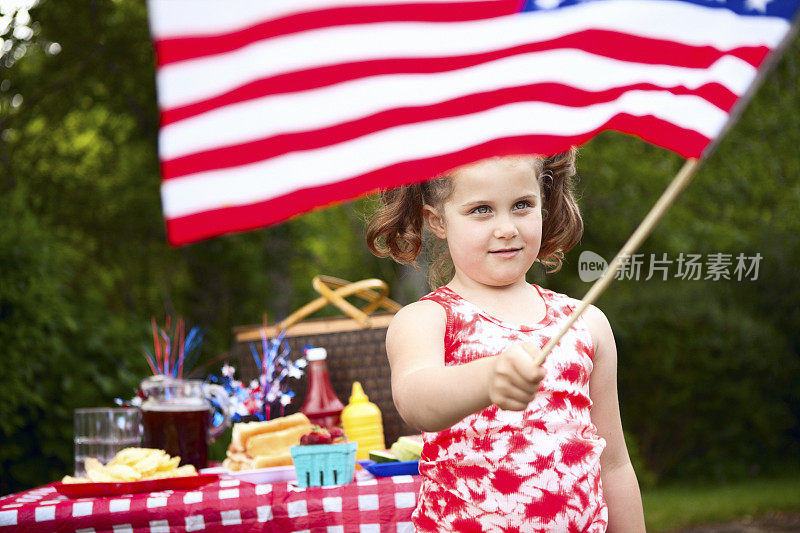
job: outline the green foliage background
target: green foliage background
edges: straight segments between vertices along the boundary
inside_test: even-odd
[[[394,297],[405,304],[426,292],[419,276],[370,255],[363,243],[363,219],[368,199],[318,211],[272,228],[223,237],[175,250],[167,245],[161,216],[156,148],[157,124],[153,57],[143,2],[125,1],[46,2],[31,9],[33,36],[28,40],[2,35],[13,46],[0,60],[0,372],[0,495],[58,479],[72,467],[72,409],[111,404],[115,397],[128,397],[147,370],[140,349],[148,343],[149,318],[180,314],[207,329],[202,358],[207,360],[231,348],[233,326],[259,322],[263,313],[278,319],[312,298],[311,276],[322,273],[353,280],[377,276],[390,282]],[[800,458],[800,364],[800,293],[794,268],[800,261],[800,223],[796,214],[800,192],[800,75],[800,43],[794,42],[740,119],[640,252],[675,259],[682,253],[763,255],[757,281],[701,281],[663,280],[616,281],[598,303],[613,324],[619,351],[619,383],[624,425],[642,484],[689,477],[722,480],[784,467]],[[581,203],[587,228],[583,239],[556,275],[533,272],[531,280],[580,298],[589,287],[577,277],[578,254],[589,249],[610,260],[683,163],[677,156],[633,138],[607,132],[584,147],[579,160]]]

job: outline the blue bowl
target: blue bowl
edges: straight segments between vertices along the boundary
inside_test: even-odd
[[[364,468],[376,477],[385,477],[401,475],[419,475],[419,468],[418,470],[419,461],[397,462],[378,463],[371,460],[361,460],[357,462]]]

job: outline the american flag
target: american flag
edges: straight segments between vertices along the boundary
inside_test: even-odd
[[[231,232],[267,226],[306,211],[390,187],[427,179],[449,169],[489,156],[524,153],[552,154],[583,143],[601,131],[614,130],[631,134],[690,158],[699,156],[723,129],[737,100],[747,92],[767,56],[788,34],[800,0],[235,0],[150,0],[149,17],[157,58],[157,84],[161,121],[159,146],[162,174],[162,200],[169,241],[176,246]]]

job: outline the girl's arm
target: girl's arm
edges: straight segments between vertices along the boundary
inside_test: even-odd
[[[545,371],[533,363],[529,346],[517,345],[496,356],[485,357],[462,365],[444,366],[444,341],[446,318],[444,310],[439,304],[429,301],[421,301],[406,306],[394,316],[387,332],[386,347],[391,369],[393,399],[400,415],[411,426],[426,432],[440,431],[450,427],[467,416],[494,404],[504,409],[522,410],[533,397]]]
[[[592,401],[591,418],[598,430],[599,435],[605,439],[607,444],[601,456],[601,473],[604,495],[609,511],[609,532],[645,532],[645,525],[641,497],[637,479],[629,457],[623,434],[617,394],[617,353],[612,330],[606,317],[596,306],[590,306],[583,315],[589,327],[594,343],[594,366],[591,374],[589,388]]]

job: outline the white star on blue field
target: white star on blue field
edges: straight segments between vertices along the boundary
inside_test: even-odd
[[[797,11],[800,0],[671,0],[691,3],[708,7],[727,9],[741,15],[758,15],[777,16],[791,20]],[[605,1],[609,0],[525,0],[522,11],[534,11],[551,10],[583,3]]]

